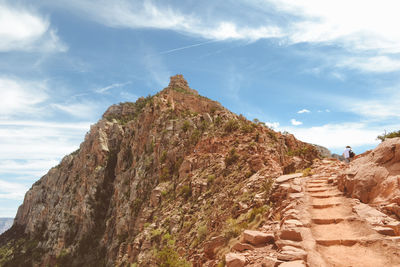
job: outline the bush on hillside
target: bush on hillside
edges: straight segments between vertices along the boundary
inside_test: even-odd
[[[382,142],[386,140],[384,139],[391,138],[400,137],[400,129],[399,131],[395,131],[387,133],[386,132],[382,135],[377,136],[377,139],[381,140]]]

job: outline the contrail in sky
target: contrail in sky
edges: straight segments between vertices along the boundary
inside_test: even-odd
[[[182,47],[169,50],[160,52],[159,54],[161,55],[162,54],[167,54],[178,51],[190,48],[199,46],[215,42],[219,42],[214,40],[215,41],[209,41],[196,44],[186,46]]]

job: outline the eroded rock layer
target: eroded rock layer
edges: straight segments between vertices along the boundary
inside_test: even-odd
[[[184,266],[190,262],[197,266],[212,259],[224,259],[223,248],[247,227],[264,219],[263,214],[274,205],[271,198],[273,178],[307,168],[319,154],[312,145],[296,140],[293,135],[275,132],[260,123],[254,123],[225,109],[218,103],[201,96],[189,86],[181,75],[171,77],[170,85],[156,95],[138,99],[137,103],[123,103],[111,106],[104,114],[101,120],[92,127],[77,151],[64,157],[60,163],[34,184],[26,194],[24,202],[19,209],[13,227],[0,237],[0,266],[125,266],[134,262],[138,266],[157,266],[168,260],[175,261],[176,266]]]

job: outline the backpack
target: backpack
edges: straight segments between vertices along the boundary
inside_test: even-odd
[[[350,158],[353,158],[355,155],[355,153],[351,150],[350,149],[349,154]]]

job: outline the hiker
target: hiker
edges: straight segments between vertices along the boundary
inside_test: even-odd
[[[355,154],[352,150],[350,146],[346,146],[346,147],[343,153],[343,156],[346,163],[350,163],[351,157],[352,159],[355,155]]]

